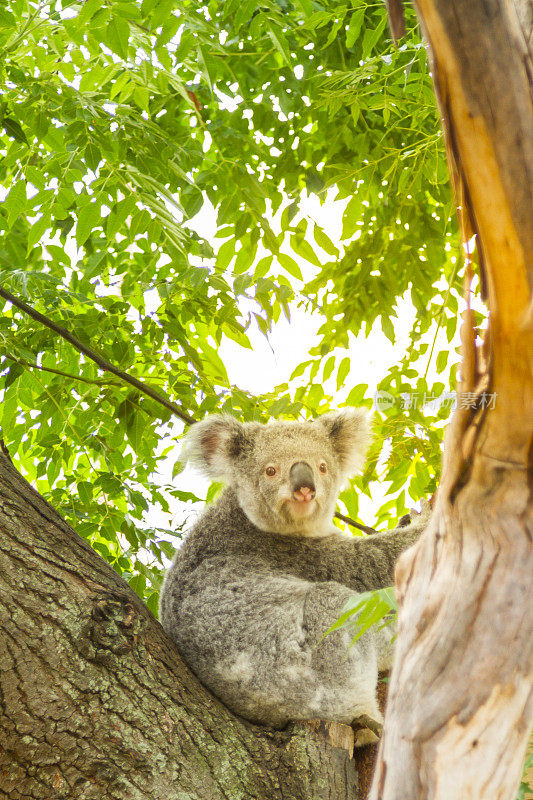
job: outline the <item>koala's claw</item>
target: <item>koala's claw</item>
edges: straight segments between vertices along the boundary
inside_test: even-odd
[[[430,517],[432,512],[432,508],[430,504],[427,500],[423,499],[421,501],[421,510],[420,515],[421,519],[427,522]]]
[[[375,744],[381,737],[383,729],[383,725],[379,722],[368,715],[364,714],[356,718],[352,723],[355,735],[354,742],[355,747],[361,747],[370,744]]]

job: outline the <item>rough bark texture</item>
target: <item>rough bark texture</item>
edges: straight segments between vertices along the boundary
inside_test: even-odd
[[[208,693],[184,665],[162,628],[119,576],[49,506],[19,475],[7,457],[0,453],[0,797],[10,800],[56,799],[179,800],[345,800],[357,798],[357,776],[352,754],[353,732],[347,726],[301,724],[278,733],[240,721]]]
[[[531,2],[520,0],[417,0],[418,11],[431,49],[435,86],[444,121],[451,171],[465,235],[476,234],[480,266],[491,317],[482,353],[475,346],[470,313],[465,316],[462,380],[459,390],[481,397],[484,390],[495,398],[494,409],[480,402],[476,409],[457,410],[447,437],[443,474],[432,522],[418,545],[401,558],[396,572],[401,602],[396,659],[391,678],[388,709],[371,796],[372,800],[511,800],[516,796],[528,734],[533,720],[533,617],[530,593],[533,568],[533,140]]]

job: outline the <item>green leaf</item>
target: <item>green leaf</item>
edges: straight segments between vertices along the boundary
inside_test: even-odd
[[[2,124],[8,136],[13,137],[17,141],[22,142],[28,144],[26,136],[20,124],[15,120],[7,117],[3,117]]]
[[[448,360],[449,354],[449,350],[445,350],[438,353],[436,361],[436,369],[439,374],[443,372],[446,367]]]
[[[374,605],[369,603],[366,608],[362,611],[358,620],[357,632],[352,640],[352,645],[366,633],[370,628],[378,623],[385,618],[391,612],[386,602],[379,601]],[[385,627],[384,625],[379,627]]]
[[[311,0],[297,0],[298,5],[300,6],[304,13],[306,17],[310,17],[313,11],[313,5]]]
[[[28,252],[41,240],[45,232],[50,226],[50,214],[44,214],[35,222],[34,222],[28,234],[27,247]]]
[[[234,18],[234,30],[239,31],[243,24],[249,21],[257,9],[257,4],[256,0],[245,0],[241,2],[240,7],[236,10]]]
[[[133,591],[140,597],[143,598],[146,587],[146,579],[143,575],[137,574],[131,578],[128,582]]]
[[[257,246],[253,247],[249,246],[243,246],[238,253],[233,268],[233,275],[239,275],[246,271],[253,263],[257,250]]]
[[[199,61],[203,67],[202,71],[206,80],[208,84],[211,96],[213,96],[213,82],[210,71],[210,64],[211,60],[208,53],[207,49],[202,46],[198,46]]]
[[[339,254],[339,249],[335,246],[331,240],[323,230],[316,225],[315,225],[313,234],[316,242],[318,246],[322,248],[327,254],[337,257]]]
[[[395,342],[395,336],[394,327],[390,318],[384,315],[381,315],[381,328],[386,337],[393,343]]]
[[[344,240],[350,239],[356,231],[360,229],[359,223],[361,219],[362,203],[362,197],[358,192],[350,200],[347,205],[343,214],[343,225],[341,237]]]
[[[146,604],[149,609],[155,618],[158,619],[159,605],[159,592],[152,592],[146,600]]]
[[[298,234],[294,234],[290,236],[291,248],[304,259],[316,266],[321,266],[321,263],[310,244]]]
[[[289,67],[291,66],[291,60],[290,53],[287,41],[280,27],[273,24],[267,20],[266,27],[269,35],[274,45],[282,57],[282,58]]]
[[[354,594],[345,604],[338,619],[328,630],[324,635],[327,635],[333,631],[348,625],[356,627],[357,633],[352,644],[364,634],[371,627],[379,622],[389,614],[397,612],[398,606],[393,587],[386,587],[382,589]]]
[[[138,86],[133,90],[133,98],[136,103],[140,109],[150,113],[150,94],[147,88]]]
[[[109,216],[107,217],[106,226],[106,232],[108,237],[110,238],[121,229],[127,219],[136,207],[136,200],[134,195],[130,194],[116,205]]]
[[[211,503],[220,495],[224,488],[224,484],[217,482],[213,482],[209,487],[206,497],[206,503]]]
[[[300,376],[303,375],[306,370],[311,362],[308,362],[310,361],[299,364],[293,371],[290,376],[290,381],[291,381]]]
[[[13,185],[4,201],[3,205],[8,214],[8,226],[11,228],[18,217],[25,211],[26,205],[26,184],[24,180],[19,180]]]
[[[300,268],[293,258],[286,254],[280,251],[277,255],[277,258],[282,267],[293,277],[299,280],[303,280],[302,274]]]
[[[87,505],[91,502],[93,495],[93,485],[88,481],[81,481],[77,483],[77,488],[80,498],[83,503]]]
[[[367,28],[363,36],[362,49],[363,58],[369,57],[372,51],[381,37],[386,27],[387,22],[386,18],[383,18],[374,30]]]
[[[332,354],[327,360],[323,368],[323,382],[327,381],[331,375],[333,371],[335,363],[335,358]]]
[[[96,170],[101,159],[101,155],[100,151],[97,146],[90,142],[86,147],[84,151],[84,157],[87,164],[93,172]]]
[[[145,427],[146,429],[147,420],[142,413],[135,408],[126,420],[126,434],[129,442],[134,450],[138,452],[141,450],[143,442]]]
[[[351,389],[346,399],[346,405],[353,407],[358,407],[362,402],[368,389],[368,384],[361,383],[355,386]]]
[[[269,255],[264,257],[258,261],[255,267],[254,274],[254,279],[257,280],[265,276],[269,272],[271,265],[273,261],[273,256]]]
[[[95,203],[88,203],[80,209],[76,226],[76,239],[78,246],[83,246],[96,226],[101,224],[101,218],[99,204]]]
[[[125,60],[128,58],[128,50],[130,30],[128,21],[123,18],[118,16],[113,15],[106,29],[105,41],[111,50]]]
[[[218,251],[216,259],[216,265],[218,270],[223,270],[227,268],[232,259],[235,254],[235,239],[230,239],[221,245]]]
[[[223,17],[225,18],[234,13],[238,8],[241,4],[241,0],[226,0],[223,6]]]
[[[0,8],[0,29],[4,29],[16,27],[16,20],[13,14],[9,13],[6,9]]]
[[[101,9],[101,0],[86,0],[81,7],[76,19],[78,24],[80,27],[84,25],[95,15],[97,11]]]
[[[363,6],[352,12],[349,23],[346,36],[346,47],[350,50],[354,45],[359,36],[365,15],[365,7]]]
[[[9,392],[6,392],[4,399],[1,405],[1,424],[2,436],[8,446],[11,441],[17,417],[19,413],[18,390],[21,378],[20,375],[14,382]]]
[[[342,359],[337,372],[337,390],[339,390],[344,384],[346,378],[350,370],[351,363],[350,358],[347,356]]]

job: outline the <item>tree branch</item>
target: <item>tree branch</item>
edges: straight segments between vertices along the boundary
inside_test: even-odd
[[[0,286],[0,296],[38,322],[56,333],[71,344],[77,350],[97,364],[100,369],[110,372],[139,391],[157,402],[172,412],[187,424],[191,424],[196,421],[176,404],[163,396],[150,386],[120,370],[101,356],[97,352],[83,344],[78,338],[65,328],[57,324],[5,289]]]
[[[0,560],[1,656],[0,685],[0,796],[5,800],[35,799],[45,797],[107,798],[111,800],[184,800],[224,800],[241,797],[250,800],[344,800],[357,797],[357,768],[353,753],[353,731],[345,725],[314,720],[291,725],[284,732],[253,725],[234,715],[208,692],[180,658],[177,649],[131,587],[89,546],[19,474],[7,456],[0,453]]]
[[[390,29],[394,40],[394,43],[397,44],[399,39],[406,35],[406,31],[403,4],[403,0],[386,0],[386,4]]]
[[[361,523],[359,523],[351,518],[340,513],[337,510],[334,514],[335,517],[350,525],[355,527],[364,532],[370,535],[378,533],[378,531]]]

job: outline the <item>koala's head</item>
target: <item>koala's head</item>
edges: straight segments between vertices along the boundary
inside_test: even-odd
[[[345,409],[322,416],[310,423],[276,421],[265,425],[257,423],[240,423],[229,415],[213,415],[192,426],[187,438],[186,453],[189,461],[211,479],[222,480],[235,491],[242,510],[259,529],[278,533],[321,536],[330,528],[338,493],[346,478],[362,466],[370,437],[370,417],[365,409]]]

